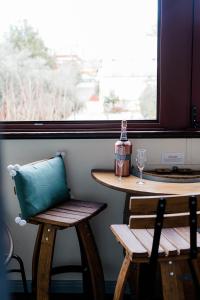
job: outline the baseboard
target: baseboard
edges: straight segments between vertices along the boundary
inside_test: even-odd
[[[82,281],[80,280],[52,280],[51,283],[51,292],[54,293],[74,293],[79,294],[77,293],[82,293]],[[9,289],[11,293],[23,293],[23,284],[21,280],[9,280],[8,285],[9,285]],[[116,282],[114,281],[106,281],[105,284],[106,294],[113,294]],[[28,289],[30,292],[31,290],[31,280],[29,280],[27,281]]]

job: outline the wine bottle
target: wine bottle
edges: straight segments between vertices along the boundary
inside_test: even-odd
[[[115,144],[115,165],[114,167],[116,176],[120,176],[121,175],[122,177],[129,176],[131,171],[131,161],[132,145],[127,136],[127,122],[126,120],[122,120],[121,125],[121,131],[120,140],[118,140]],[[117,161],[120,160],[120,156],[122,152],[125,154],[125,159],[122,168],[122,170],[120,170],[119,165]]]

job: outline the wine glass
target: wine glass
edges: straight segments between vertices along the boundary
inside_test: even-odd
[[[135,183],[139,184],[144,184],[145,182],[143,180],[143,170],[145,165],[146,159],[146,149],[137,149],[136,159],[136,163],[139,170],[140,175],[140,179]]]
[[[119,178],[120,182],[122,180],[123,168],[124,162],[126,158],[125,149],[125,147],[121,146],[120,146],[118,150],[118,156],[117,163],[119,171]]]

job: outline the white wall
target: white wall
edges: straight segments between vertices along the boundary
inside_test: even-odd
[[[14,223],[14,218],[18,215],[19,209],[17,200],[13,192],[13,183],[7,172],[6,167],[9,164],[23,164],[44,158],[50,157],[59,150],[65,151],[66,155],[65,159],[67,170],[69,185],[75,198],[79,199],[105,202],[108,204],[108,208],[93,220],[92,224],[103,264],[106,280],[115,280],[119,270],[122,260],[122,253],[121,248],[114,238],[109,228],[109,224],[122,223],[122,217],[125,194],[110,189],[97,183],[92,178],[90,174],[91,169],[96,168],[113,168],[113,160],[114,156],[113,152],[115,139],[80,140],[82,139],[38,140],[33,140],[4,140],[2,144],[3,164],[2,162],[3,176],[4,199],[5,205],[7,222],[11,230],[14,240],[15,252],[21,256],[24,262],[28,279],[31,279],[31,263],[34,241],[36,234],[36,226],[28,224],[24,227],[20,227]],[[148,159],[148,167],[160,166],[161,152],[183,152],[185,155],[185,165],[195,167],[200,167],[200,157],[199,153],[200,145],[200,139],[137,139],[133,141],[133,162],[134,160],[134,148],[143,147],[147,149]],[[74,231],[70,229],[58,233],[54,259],[54,264],[59,264],[68,262],[75,263],[79,261],[79,253],[77,245],[77,241],[74,237]],[[57,279],[62,279],[65,277],[57,277]]]

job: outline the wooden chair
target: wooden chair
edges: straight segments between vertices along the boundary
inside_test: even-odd
[[[136,299],[152,299],[154,294],[154,285],[159,282],[156,278],[160,273],[163,300],[182,300],[186,299],[186,284],[189,286],[190,299],[196,299],[198,293],[199,298],[200,276],[200,263],[199,259],[200,245],[200,235],[197,231],[200,221],[200,196],[173,196],[130,197],[130,212],[129,225],[111,225],[111,229],[117,239],[123,247],[126,253],[118,278],[114,296],[114,300],[122,300],[125,286],[127,280],[134,280]],[[196,288],[194,293],[192,292],[193,282]],[[194,280],[189,281],[191,275]]]
[[[4,223],[3,226],[2,230],[3,234],[3,238],[4,252],[4,263],[6,266],[6,268],[13,259],[17,261],[19,268],[17,268],[7,269],[7,273],[20,273],[21,275],[24,291],[25,294],[29,293],[28,292],[26,277],[24,267],[23,261],[22,261],[21,257],[20,257],[14,253],[14,248],[12,236],[10,231],[6,225]]]
[[[90,225],[89,220],[106,208],[106,204],[102,203],[83,201],[73,199],[67,201],[33,217],[28,221],[30,223],[39,225],[34,251],[32,265],[32,288],[37,300],[49,300],[49,292],[51,275],[68,272],[81,272],[83,275],[83,288],[87,299],[98,300],[104,300],[104,277],[100,259]],[[68,228],[73,226],[75,227],[78,237],[80,248],[82,265],[76,265],[60,266],[52,268],[52,260],[57,229],[60,230]],[[68,249],[60,249],[63,253]]]

